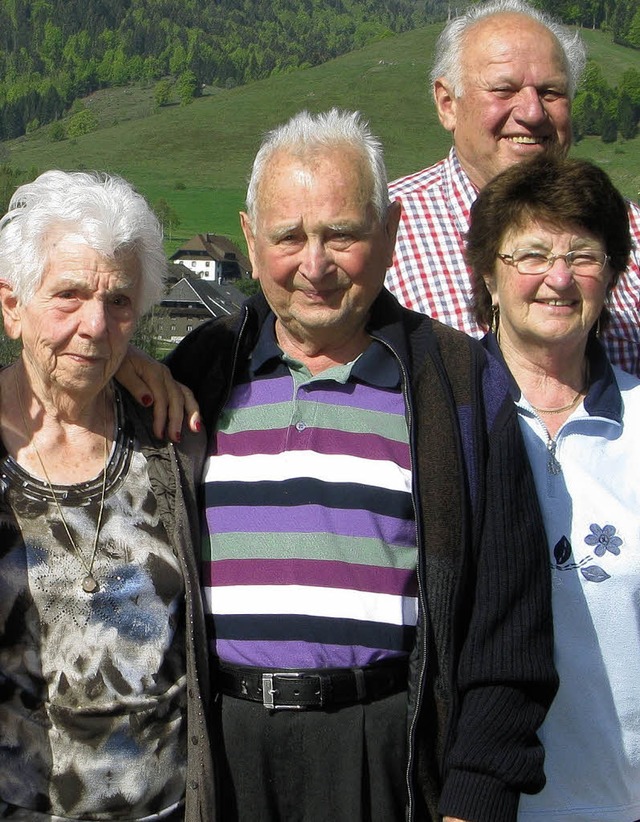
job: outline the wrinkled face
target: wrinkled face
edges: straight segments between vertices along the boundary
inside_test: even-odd
[[[521,275],[515,267],[497,259],[494,275],[484,278],[494,303],[500,310],[500,340],[524,352],[528,347],[583,344],[603,309],[612,273],[609,263],[596,277],[573,273],[564,260],[558,259],[546,273],[533,275]],[[499,251],[510,255],[517,249],[532,249],[547,254],[562,254],[576,250],[606,251],[601,239],[580,227],[568,225],[556,227],[543,222],[532,221],[526,228],[506,233]]]
[[[434,89],[439,117],[444,127],[452,132],[456,149],[462,166],[476,187],[480,189],[504,169],[554,146],[567,150],[571,142],[570,102],[568,96],[568,80],[561,48],[551,33],[543,26],[523,15],[509,13],[492,17],[478,23],[468,31],[461,54],[461,63],[464,89],[461,97],[455,97],[453,90],[444,80],[437,81]]]
[[[400,208],[392,205],[385,221],[379,222],[371,205],[372,181],[363,160],[353,149],[340,148],[301,158],[285,152],[274,155],[265,169],[258,191],[256,225],[252,227],[246,214],[241,215],[255,277],[259,280],[265,296],[276,316],[278,328],[300,343],[323,347],[338,338],[344,339],[362,332],[370,307],[383,285],[386,269],[391,263]]]
[[[135,326],[140,287],[139,265],[133,255],[124,255],[115,260],[105,258],[76,238],[52,236],[48,248],[48,261],[40,284],[32,299],[23,305],[5,288],[1,294],[6,330],[13,339],[21,338],[26,367],[41,385],[63,391],[73,396],[98,394],[116,371],[124,357]]]

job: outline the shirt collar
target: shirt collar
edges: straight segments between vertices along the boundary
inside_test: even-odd
[[[457,219],[459,225],[466,233],[470,220],[470,210],[478,195],[478,191],[462,167],[454,147],[452,147],[446,162],[443,167],[442,177],[444,194]]]
[[[398,388],[400,384],[400,369],[395,357],[384,344],[374,339],[368,347],[355,361],[351,370],[350,379],[384,389],[391,389]],[[249,368],[249,372],[253,377],[283,362],[283,353],[277,342],[275,332],[275,316],[270,314],[260,331],[257,341],[252,353]]]
[[[258,338],[251,354],[249,366],[249,373],[253,376],[264,370],[270,365],[272,360],[281,361],[282,352],[277,343],[275,333],[275,315],[270,312],[260,330]]]
[[[621,394],[611,364],[601,343],[595,337],[590,337],[587,344],[586,354],[589,365],[589,372],[590,382],[583,406],[588,416],[603,418],[622,425],[623,405]],[[494,334],[490,332],[485,339],[485,345],[488,351],[502,363],[510,378],[510,388],[512,396],[515,402],[519,401],[522,395],[519,386],[508,370]]]

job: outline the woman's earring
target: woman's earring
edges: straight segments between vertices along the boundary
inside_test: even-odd
[[[497,336],[499,324],[499,316],[500,312],[499,310],[499,306],[494,304],[491,308],[491,325],[490,329],[493,334]]]

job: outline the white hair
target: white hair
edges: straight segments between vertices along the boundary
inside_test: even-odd
[[[430,76],[432,87],[436,80],[443,77],[451,84],[455,97],[460,97],[464,92],[464,80],[461,62],[461,55],[467,33],[476,24],[490,17],[502,14],[518,14],[526,16],[544,26],[555,38],[562,52],[567,75],[569,97],[573,98],[586,64],[586,48],[579,32],[574,33],[545,13],[533,7],[523,0],[492,0],[488,2],[470,6],[463,14],[449,21],[441,33],[437,41],[433,66]]]
[[[7,213],[0,219],[0,278],[8,283],[22,304],[32,297],[41,283],[48,261],[48,238],[53,231],[78,237],[91,248],[109,259],[126,252],[134,254],[140,266],[141,287],[138,313],[142,314],[159,300],[163,292],[167,263],[163,248],[160,224],[144,198],[127,182],[119,177],[101,173],[68,172],[53,170],[43,173],[32,182],[19,187],[12,196]]]
[[[266,166],[276,153],[285,152],[301,157],[331,149],[351,148],[361,155],[371,175],[372,187],[372,205],[378,218],[383,221],[390,203],[387,187],[387,177],[381,141],[371,133],[368,124],[359,112],[345,111],[334,108],[327,112],[315,114],[305,111],[298,113],[285,123],[266,134],[254,160],[247,191],[246,208],[252,228],[256,227],[259,188]]]

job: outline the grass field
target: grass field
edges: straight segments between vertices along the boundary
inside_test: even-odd
[[[361,109],[384,142],[390,179],[426,166],[446,155],[451,140],[438,124],[426,80],[439,24],[381,40],[363,49],[311,69],[302,70],[230,90],[207,89],[205,95],[187,107],[171,105],[155,111],[152,87],[117,89],[96,93],[85,101],[96,112],[101,129],[73,141],[49,142],[45,129],[7,144],[12,164],[24,168],[96,168],[121,174],[131,180],[152,202],[163,196],[180,215],[181,224],[166,241],[169,252],[194,233],[207,231],[227,235],[242,243],[236,212],[242,207],[247,174],[262,133],[302,108],[321,110],[334,106]],[[606,145],[597,138],[588,138],[573,149],[577,155],[593,159],[607,170],[625,195],[637,199],[640,188],[640,139]],[[612,85],[626,68],[639,65],[638,52],[613,45],[605,33],[584,31],[590,54],[599,62]]]

